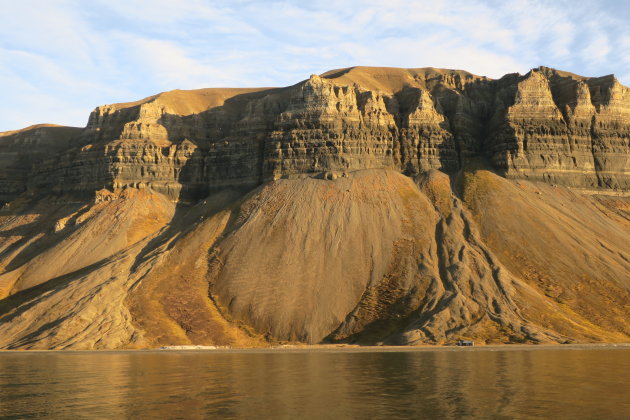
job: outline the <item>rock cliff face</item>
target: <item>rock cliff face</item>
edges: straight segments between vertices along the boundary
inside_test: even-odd
[[[81,132],[80,128],[65,127],[46,124],[42,124],[15,131],[0,133],[0,202],[10,201],[26,191],[33,172],[38,165],[50,156],[64,151],[72,147],[76,138]]]
[[[464,337],[487,343],[629,341],[630,332],[630,91],[611,76],[587,78],[543,67],[493,80],[454,70],[356,67],[331,71],[285,88],[211,89],[166,92],[135,102],[101,106],[92,111],[85,129],[41,125],[0,135],[0,235],[0,348],[96,348],[149,347],[173,344],[267,345],[278,341],[412,344],[449,343]]]
[[[133,103],[99,106],[90,116],[86,129],[38,128],[4,136],[2,157],[7,173],[0,183],[5,202],[27,190],[86,193],[102,188],[149,187],[174,199],[192,200],[226,187],[252,187],[272,179],[301,174],[312,174],[374,168],[392,168],[413,175],[433,168],[452,173],[462,168],[471,158],[484,157],[507,178],[537,180],[575,188],[623,191],[629,188],[630,91],[612,76],[586,78],[542,67],[521,76],[512,74],[495,81],[456,70],[353,68],[329,72],[284,89],[213,89],[168,92]],[[67,130],[61,141],[46,140],[18,157],[11,145],[23,145],[27,135],[53,139],[62,130]]]
[[[493,164],[511,178],[523,178],[548,182],[561,185],[591,189],[598,188],[627,190],[629,185],[628,170],[630,163],[628,156],[630,109],[628,103],[630,90],[622,85],[612,76],[591,79],[587,79],[545,68],[541,68],[531,72],[518,82],[513,103],[508,107],[501,123],[489,142]]]

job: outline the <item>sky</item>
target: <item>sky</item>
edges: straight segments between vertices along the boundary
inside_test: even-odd
[[[462,69],[494,78],[544,65],[588,76],[599,76],[613,73],[626,85],[630,85],[630,2],[586,0],[371,0],[299,1],[117,0],[0,0],[0,131],[16,129],[39,123],[51,123],[84,127],[92,109],[99,105],[136,100],[167,90],[212,87],[285,86],[332,69],[354,66],[433,67]]]

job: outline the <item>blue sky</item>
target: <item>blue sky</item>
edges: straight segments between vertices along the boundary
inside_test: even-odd
[[[84,127],[91,110],[98,105],[139,99],[165,90],[210,87],[285,86],[330,69],[358,65],[409,67],[440,67],[464,69],[477,74],[497,77],[510,72],[524,73],[534,66],[545,65],[589,76],[615,73],[624,84],[630,84],[630,3],[623,1],[448,0],[288,1],[120,0],[0,0],[0,132],[45,122]]]

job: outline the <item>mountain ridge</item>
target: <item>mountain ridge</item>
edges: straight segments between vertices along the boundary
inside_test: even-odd
[[[0,302],[0,348],[140,348],[190,344],[264,347],[278,342],[388,344],[447,344],[463,338],[485,343],[622,342],[630,340],[630,132],[630,90],[612,76],[587,78],[541,66],[524,75],[510,74],[495,80],[458,70],[355,67],[332,70],[287,87],[169,91],[137,101],[96,107],[84,128],[40,126],[0,134]]]

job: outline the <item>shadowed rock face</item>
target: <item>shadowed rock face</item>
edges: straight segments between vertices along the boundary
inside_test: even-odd
[[[74,140],[82,130],[78,128],[57,126],[48,124],[42,124],[15,131],[0,133],[0,203],[10,201],[26,191],[35,167],[50,157],[67,150],[73,146]]]
[[[388,167],[413,175],[433,168],[452,173],[462,168],[471,158],[486,157],[495,169],[508,178],[533,180],[591,190],[625,190],[629,188],[630,91],[611,76],[587,78],[542,67],[521,76],[513,73],[496,81],[454,70],[375,68],[357,67],[329,72],[284,89],[208,89],[166,92],[137,102],[97,107],[91,114],[86,129],[38,128],[2,136],[0,155],[6,172],[0,180],[0,189],[6,202],[27,190],[63,193],[88,193],[101,188],[150,187],[174,199],[193,200],[227,187],[253,187],[266,181],[292,175]]]
[[[0,212],[0,348],[110,348],[189,344],[257,346],[279,341],[384,343],[397,344],[448,343],[463,338],[489,343],[629,341],[630,337],[630,161],[630,91],[611,76],[587,78],[543,67],[493,80],[454,70],[355,67],[328,72],[286,88],[176,90],[131,103],[100,106],[93,111],[85,129],[42,125],[0,134],[0,199],[7,203]]]

